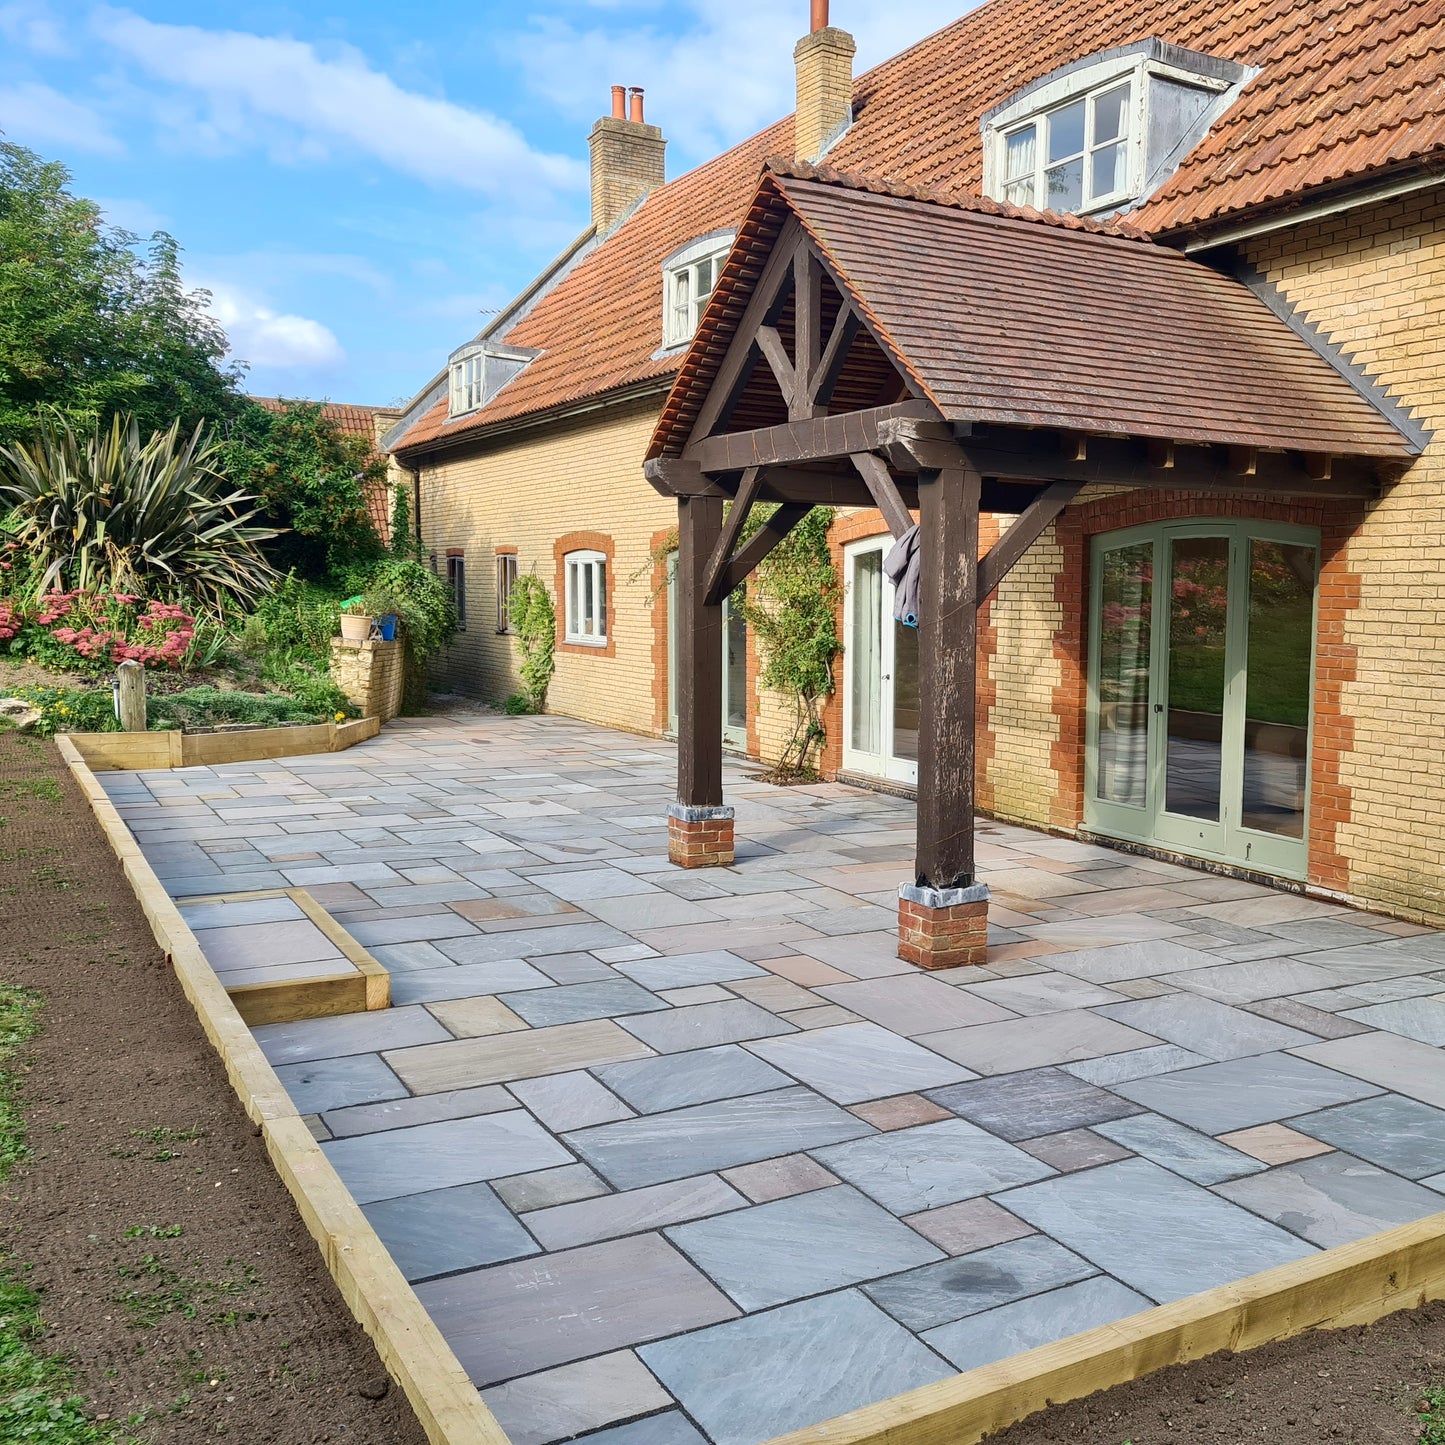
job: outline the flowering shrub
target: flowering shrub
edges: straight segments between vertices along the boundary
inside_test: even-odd
[[[27,618],[14,603],[0,602],[0,641],[10,641],[10,650],[29,656],[46,666],[64,671],[101,672],[131,659],[152,667],[175,669],[181,666],[195,633],[196,619],[178,604],[140,598],[136,594],[116,593],[105,596],[78,591],[48,593],[40,598]]]
[[[19,610],[8,602],[0,601],[0,642],[8,642],[17,636],[23,624],[23,617]]]

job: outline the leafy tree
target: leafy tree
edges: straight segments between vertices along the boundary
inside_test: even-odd
[[[249,402],[230,425],[228,438],[221,448],[225,470],[234,483],[259,497],[263,520],[283,532],[267,549],[276,565],[311,579],[385,554],[371,517],[367,492],[385,477],[386,459],[375,456],[366,438],[345,433],[325,416],[322,404],[296,401],[274,410]]]
[[[55,410],[85,429],[123,412],[133,417],[143,435],[165,430],[177,419],[188,433],[199,421],[224,419],[245,404],[238,388],[242,368],[225,363],[226,337],[204,308],[206,292],[185,289],[180,278],[178,243],[162,231],[143,242],[134,234],[106,225],[96,204],[71,194],[67,169],[17,145],[0,141],[0,443],[29,436],[45,409]]]

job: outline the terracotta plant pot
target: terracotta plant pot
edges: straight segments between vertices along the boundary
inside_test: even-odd
[[[344,641],[362,642],[369,639],[374,619],[363,615],[341,614],[341,636]]]

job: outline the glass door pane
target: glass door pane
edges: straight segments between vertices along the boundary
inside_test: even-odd
[[[1257,539],[1249,542],[1249,606],[1247,626],[1247,670],[1243,749],[1243,827],[1289,838],[1304,838],[1312,668],[1314,595],[1318,554],[1313,546]]]
[[[848,691],[851,712],[848,740],[851,751],[882,758],[882,551],[871,550],[853,554],[850,595],[851,609],[846,658],[849,670]]]
[[[917,629],[892,619],[893,633],[892,704],[891,754],[894,759],[916,765],[918,753],[919,709],[919,657]]]
[[[735,745],[745,740],[747,724],[747,629],[742,613],[726,602],[725,610],[724,729],[729,734],[728,741]]]
[[[1228,537],[1179,537],[1171,545],[1164,792],[1163,807],[1169,813],[1206,821],[1220,820],[1227,657],[1229,542]]]
[[[1154,544],[1153,540],[1103,551],[1100,581],[1097,704],[1096,782],[1094,795],[1101,801],[1143,809],[1147,805],[1149,704]]]

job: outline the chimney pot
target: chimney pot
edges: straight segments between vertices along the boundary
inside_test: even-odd
[[[611,88],[612,104],[612,118],[617,119],[626,119],[626,87],[614,84]]]
[[[810,32],[814,33],[829,26],[829,0],[811,0],[811,15]]]
[[[608,235],[651,191],[665,184],[665,156],[666,142],[660,129],[644,122],[642,87],[613,86],[611,115],[598,119],[590,133],[592,223],[599,234]]]
[[[632,122],[639,124],[644,123],[644,90],[640,87],[632,87],[630,91],[630,118]]]

